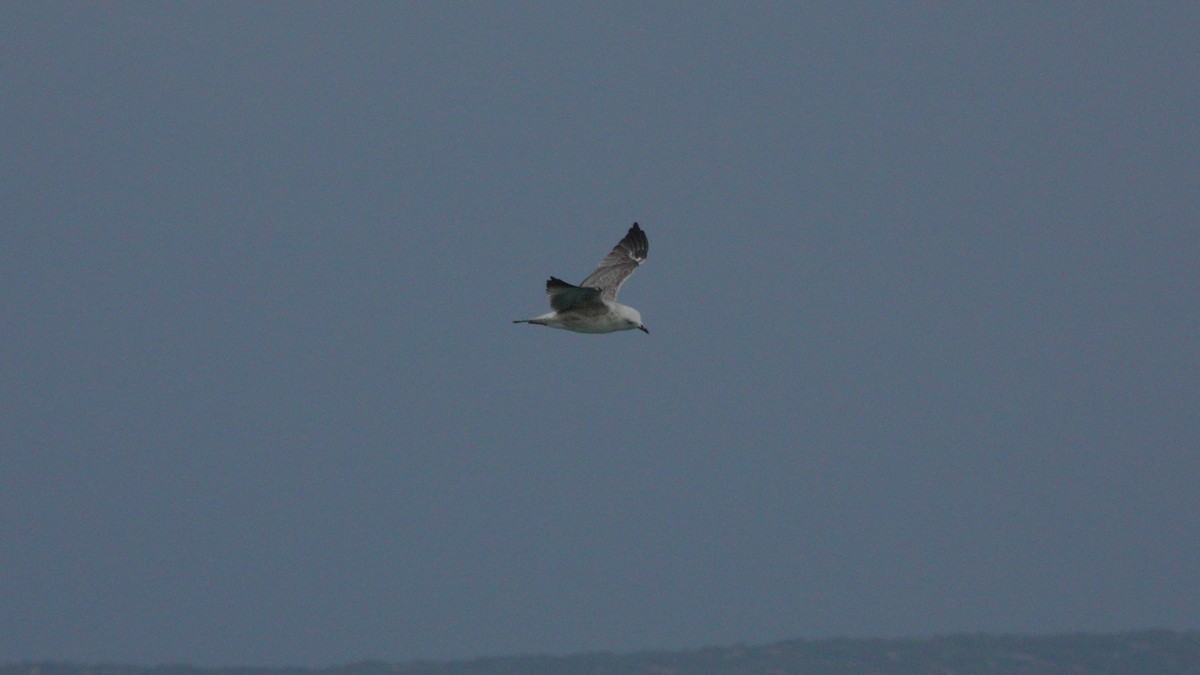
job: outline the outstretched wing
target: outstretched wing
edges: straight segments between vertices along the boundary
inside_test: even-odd
[[[634,223],[625,236],[600,263],[596,269],[580,284],[581,287],[599,289],[601,298],[610,301],[615,300],[618,292],[623,283],[647,257],[649,244],[646,236],[637,223]]]
[[[603,304],[600,299],[601,292],[594,288],[585,288],[572,285],[552,276],[547,282],[546,289],[552,309],[558,312],[577,310],[591,306],[603,308]]]

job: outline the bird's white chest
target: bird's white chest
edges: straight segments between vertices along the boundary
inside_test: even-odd
[[[560,314],[558,318],[562,328],[576,332],[600,334],[636,328],[627,321],[616,307],[609,305],[607,312],[599,313],[570,313]]]

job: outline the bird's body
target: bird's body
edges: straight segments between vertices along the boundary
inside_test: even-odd
[[[515,321],[584,333],[606,333],[637,328],[649,334],[637,310],[616,302],[616,295],[621,285],[648,256],[648,240],[636,222],[624,237],[578,287],[553,277],[547,281],[546,289],[553,311],[535,318]]]

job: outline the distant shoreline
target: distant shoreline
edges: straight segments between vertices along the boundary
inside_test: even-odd
[[[202,667],[179,664],[144,666],[108,664],[78,664],[48,660],[0,664],[0,675],[480,675],[528,673],[542,675],[593,673],[600,675],[694,673],[915,673],[928,672],[1021,673],[1200,673],[1200,631],[1150,630],[1114,633],[1067,633],[1040,635],[956,634],[926,638],[848,638],[798,639],[757,646],[737,645],[677,651],[645,651],[620,654],[603,652],[558,656],[543,655],[490,657],[465,660],[392,662],[368,661],[325,667]]]

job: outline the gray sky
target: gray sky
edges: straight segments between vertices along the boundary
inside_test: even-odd
[[[689,647],[801,637],[1200,628],[1200,304],[1200,6],[1195,3],[527,4],[7,3],[0,6],[0,316],[0,662],[28,659],[318,666],[355,660]],[[509,323],[547,311],[545,278],[582,279],[636,219],[650,236],[650,259],[621,290],[652,331],[587,336]]]

